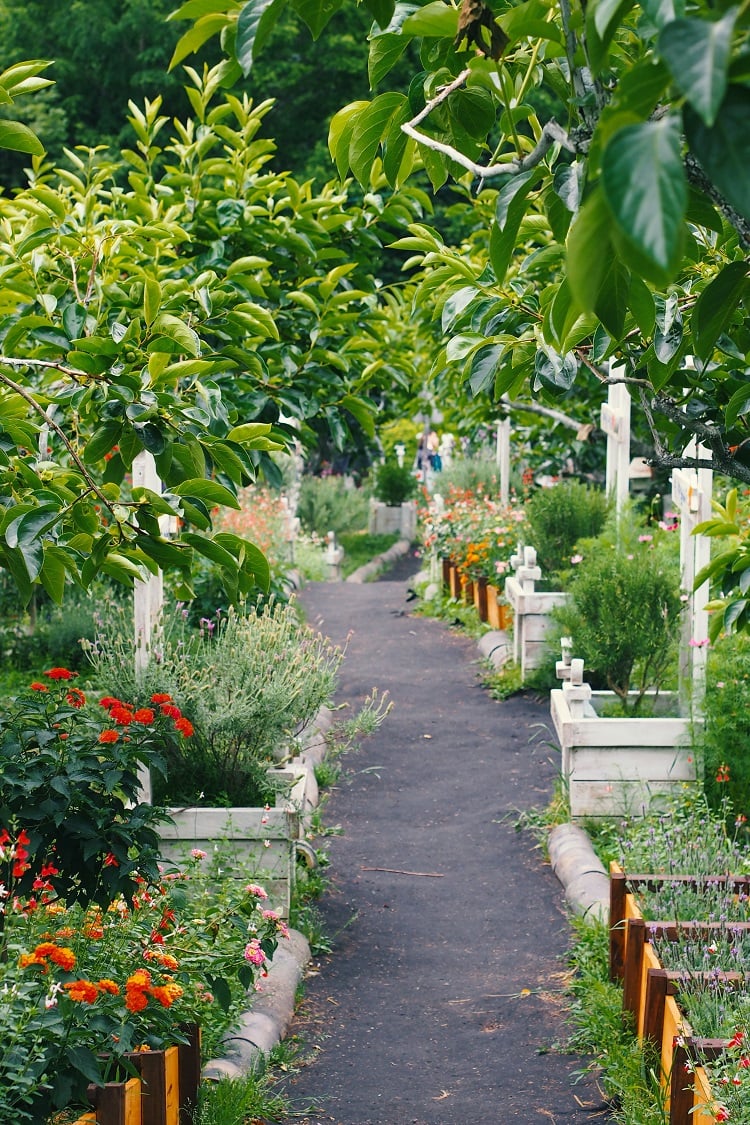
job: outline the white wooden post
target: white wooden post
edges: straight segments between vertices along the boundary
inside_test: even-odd
[[[607,435],[606,488],[607,495],[614,498],[616,511],[619,516],[628,497],[630,457],[630,426],[631,398],[627,388],[623,383],[609,384],[607,403],[601,406],[601,428]],[[612,366],[610,372],[614,376],[626,374],[624,366]]]
[[[705,696],[705,675],[708,639],[708,614],[705,607],[709,597],[709,584],[705,583],[696,591],[692,590],[696,575],[710,560],[710,539],[702,535],[695,536],[691,533],[697,524],[711,516],[712,471],[708,469],[674,469],[672,475],[672,502],[680,513],[680,545],[681,585],[686,603],[681,629],[679,671],[679,691],[681,705],[685,708],[692,706],[693,717],[700,717]],[[684,457],[709,456],[709,452],[693,439],[684,450]]]
[[[499,473],[500,491],[500,500],[503,505],[507,506],[509,499],[510,455],[510,435],[511,431],[510,418],[507,417],[497,422],[496,449],[496,461]]]
[[[134,587],[134,611],[135,641],[134,660],[137,679],[141,679],[148,663],[156,623],[163,607],[163,575],[160,569],[156,575],[150,574],[147,580],[136,580]],[[132,473],[133,488],[145,487],[157,493],[161,493],[162,483],[157,472],[153,456],[145,450],[137,454],[133,460]],[[148,769],[142,766],[139,770],[141,801],[151,802],[151,781]],[[166,520],[170,517],[159,517]]]

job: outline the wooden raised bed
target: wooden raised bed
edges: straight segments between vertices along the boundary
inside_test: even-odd
[[[188,1028],[189,1043],[157,1051],[136,1052],[128,1056],[128,1061],[139,1071],[139,1076],[106,1083],[103,1087],[89,1086],[88,1096],[93,1108],[80,1116],[73,1125],[191,1125],[198,1096],[201,1068],[200,1041],[200,1028]]]

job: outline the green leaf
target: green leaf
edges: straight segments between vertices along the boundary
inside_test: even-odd
[[[746,261],[735,261],[724,267],[699,296],[692,313],[691,324],[694,352],[702,359],[708,358],[718,338],[728,327],[746,288],[746,278],[750,264]]]
[[[66,1055],[72,1065],[87,1081],[96,1085],[100,1085],[102,1081],[101,1068],[96,1055],[87,1047],[67,1044]]]
[[[656,313],[653,295],[646,284],[636,275],[632,275],[631,279],[629,299],[629,307],[632,315],[643,337],[649,337],[653,331],[656,317]]]
[[[341,406],[354,416],[367,436],[371,437],[375,437],[374,407],[370,403],[363,399],[347,393],[341,400]]]
[[[719,20],[713,23],[704,18],[681,19],[673,20],[662,29],[658,39],[658,50],[668,66],[675,84],[707,126],[713,126],[727,87],[727,74],[730,58],[732,40],[738,9],[732,8]]]
[[[242,8],[238,17],[235,50],[237,60],[245,76],[249,74],[256,56],[260,52],[279,16],[286,5],[286,0],[250,0]]]
[[[123,425],[119,422],[111,421],[105,423],[96,430],[88,440],[83,452],[83,459],[86,464],[92,464],[98,461],[118,443],[123,431]]]
[[[469,383],[472,395],[476,397],[481,393],[489,389],[494,383],[496,372],[505,349],[502,345],[490,344],[479,348],[472,357],[469,372]]]
[[[549,312],[549,325],[554,338],[554,342],[562,348],[569,333],[582,311],[579,305],[574,301],[567,278],[563,277],[551,305]]]
[[[369,185],[380,142],[385,133],[394,114],[400,110],[406,101],[405,96],[393,91],[377,96],[357,118],[352,130],[349,148],[349,162],[352,173],[363,186]]]
[[[63,602],[66,578],[66,568],[63,551],[48,544],[45,550],[43,563],[39,577],[44,589],[53,601],[58,605]]]
[[[458,9],[446,4],[441,0],[435,0],[420,8],[403,22],[403,31],[409,35],[419,37],[434,37],[455,39],[458,29]]]
[[[350,166],[350,146],[352,133],[360,114],[370,106],[369,102],[361,100],[350,104],[337,112],[332,118],[329,126],[328,145],[329,151],[336,164],[339,176],[343,179]]]
[[[194,478],[182,482],[173,488],[173,492],[180,497],[193,498],[203,501],[210,506],[217,505],[223,505],[235,509],[240,509],[241,505],[234,494],[224,486],[215,481],[208,480],[201,478]]]
[[[239,567],[237,560],[228,550],[213,539],[193,533],[182,533],[181,540],[191,546],[200,554],[222,568],[236,573]]]
[[[524,197],[531,191],[532,182],[539,179],[538,168],[528,171],[508,178],[498,193],[495,204],[495,218],[500,231],[504,230],[507,223],[511,204],[522,192]]]
[[[207,14],[199,19],[178,41],[169,64],[170,71],[189,55],[199,50],[205,42],[223,29],[227,22],[226,16],[222,14]]]
[[[411,40],[408,35],[389,33],[373,37],[370,42],[368,60],[368,72],[370,88],[374,89],[387,75],[401,56]]]
[[[232,428],[227,436],[227,439],[241,444],[248,444],[252,449],[252,444],[255,440],[265,438],[271,433],[272,427],[271,423],[245,423]]]
[[[222,532],[214,536],[214,541],[227,549],[237,560],[242,570],[247,574],[253,575],[257,584],[264,590],[268,590],[271,576],[268,561],[260,549],[249,541],[231,533]]]
[[[593,310],[614,342],[618,342],[622,336],[628,307],[631,274],[615,255],[608,255]]]
[[[689,105],[684,106],[683,116],[688,143],[706,173],[723,196],[744,218],[750,220],[750,177],[746,174],[750,163],[750,88],[730,85],[713,126],[707,126],[698,113]]]
[[[292,0],[291,5],[309,29],[312,35],[313,39],[317,39],[332,17],[343,6],[344,0]]]
[[[598,74],[606,61],[612,39],[629,11],[634,6],[634,0],[594,0],[586,6],[586,39],[589,62],[594,73]]]
[[[44,146],[35,134],[26,126],[18,122],[10,121],[0,121],[0,148],[37,155],[42,155],[45,151]]]
[[[200,355],[201,348],[200,339],[195,331],[189,327],[181,320],[172,314],[161,313],[154,321],[151,327],[153,336],[165,336],[175,341],[179,346],[181,350],[192,356],[196,357]]]
[[[596,189],[589,197],[579,211],[572,224],[567,238],[567,276],[573,298],[585,312],[594,313],[600,291],[605,283],[605,276],[612,254],[609,232],[611,220],[601,189]]]
[[[151,325],[157,317],[161,305],[162,297],[162,290],[158,279],[151,277],[147,277],[144,286],[144,318],[147,326]]]
[[[655,275],[660,281],[664,275],[672,276],[679,264],[682,247],[682,231],[687,202],[687,189],[681,153],[681,132],[678,119],[672,115],[659,120],[625,127],[614,134],[605,148],[602,161],[602,182],[608,205],[622,234],[645,260],[653,266]]]
[[[733,427],[739,417],[747,415],[750,411],[750,387],[744,386],[736,391],[731,397],[725,409],[725,424],[727,428]]]

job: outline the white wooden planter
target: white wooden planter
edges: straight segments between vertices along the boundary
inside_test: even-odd
[[[563,591],[549,592],[525,591],[522,582],[515,576],[509,576],[505,581],[505,596],[513,611],[513,658],[515,663],[520,666],[522,679],[525,680],[529,671],[540,666],[548,650],[548,634],[553,626],[552,609],[564,605],[569,595]]]
[[[391,506],[375,500],[370,500],[369,524],[368,529],[371,534],[398,534],[403,538],[412,541],[416,537],[417,510],[416,501],[408,501],[401,504]]]
[[[272,905],[288,917],[295,879],[297,842],[303,838],[313,809],[317,806],[319,795],[314,768],[325,756],[326,746],[325,733],[331,724],[331,712],[323,707],[303,738],[303,747],[299,754],[280,766],[271,768],[268,773],[282,783],[282,794],[274,808],[236,807],[232,808],[200,807],[168,809],[173,823],[161,826],[162,856],[168,860],[179,864],[196,848],[211,854],[216,846],[235,855],[252,867],[268,894]]]
[[[562,774],[567,784],[572,819],[640,815],[659,807],[665,797],[696,780],[691,720],[669,714],[670,709],[677,711],[677,697],[672,693],[661,693],[656,705],[663,714],[652,717],[605,718],[599,712],[617,699],[612,692],[592,692],[590,701],[580,706],[582,717],[574,717],[564,690],[556,689],[551,692],[551,715],[562,752]]]

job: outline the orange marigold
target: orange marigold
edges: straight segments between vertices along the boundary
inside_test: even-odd
[[[126,980],[126,989],[144,989],[149,987],[151,983],[151,976],[147,969],[138,969]]]
[[[65,971],[71,971],[75,965],[76,959],[74,951],[68,947],[56,947],[49,955],[49,959]]]
[[[30,954],[22,954],[19,958],[18,964],[21,969],[34,965],[44,966],[46,968],[46,960],[35,953]]]
[[[98,989],[103,993],[114,995],[119,995],[120,989],[116,982],[108,978],[102,978],[97,983]]]
[[[132,989],[128,989],[126,995],[125,1006],[128,1011],[135,1013],[143,1010],[148,1005],[148,995],[143,991]]]
[[[71,1000],[82,1003],[93,1004],[96,1000],[99,994],[97,986],[88,980],[82,979],[77,981],[66,983],[63,987],[68,993]]]
[[[151,994],[163,1007],[167,1008],[171,1007],[174,1002],[182,996],[183,992],[182,988],[175,983],[169,983],[162,986],[157,986],[151,989]]]

